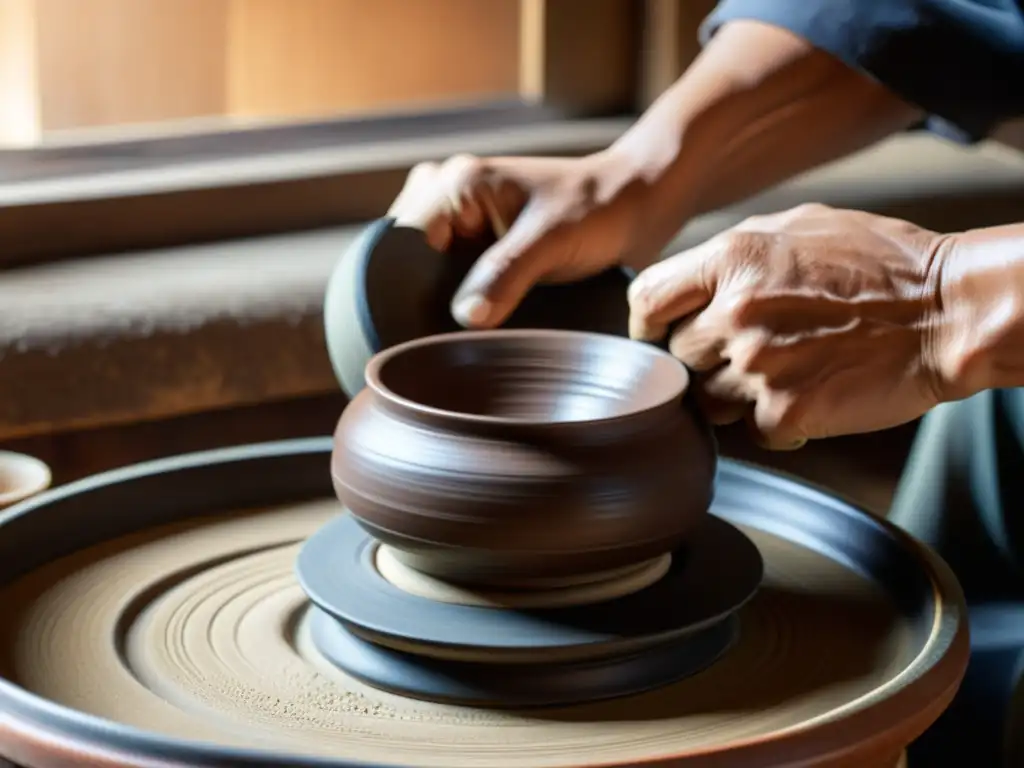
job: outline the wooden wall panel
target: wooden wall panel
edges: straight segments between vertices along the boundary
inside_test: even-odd
[[[249,117],[321,117],[423,105],[476,101],[483,97],[514,97],[518,84],[519,0],[230,0],[228,100],[230,115]]]
[[[557,107],[571,115],[608,112],[633,106],[636,78],[636,53],[641,5],[631,0],[520,0],[521,34],[520,94],[525,100]]]
[[[223,114],[225,103],[225,32],[228,0],[34,0],[40,128],[47,131],[105,125],[151,123]]]
[[[0,0],[0,141],[31,144],[45,134],[67,132],[66,141],[90,137],[75,130],[110,127],[112,137],[126,126],[175,132],[195,118],[280,121],[314,119],[515,98],[557,107],[570,116],[605,113],[635,106],[642,3],[629,0]],[[197,121],[201,128],[225,124]]]
[[[34,0],[0,0],[0,142],[9,145],[21,145],[30,144],[37,139],[39,129],[39,120],[36,81],[36,67],[34,37]]]

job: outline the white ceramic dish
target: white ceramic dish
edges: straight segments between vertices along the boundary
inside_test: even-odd
[[[51,485],[52,475],[49,466],[44,462],[30,455],[7,451],[0,451],[0,509],[21,501],[47,489]]]

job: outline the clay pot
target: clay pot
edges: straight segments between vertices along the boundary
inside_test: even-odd
[[[577,577],[627,566],[675,549],[684,542],[711,502],[717,454],[710,430],[683,398],[689,382],[687,369],[667,353],[651,346],[617,337],[570,331],[500,330],[446,334],[404,343],[373,356],[366,369],[366,387],[346,409],[335,432],[332,471],[337,496],[373,536],[395,548],[406,565],[449,581],[527,586],[543,579]]]

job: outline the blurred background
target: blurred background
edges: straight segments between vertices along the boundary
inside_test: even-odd
[[[329,433],[344,404],[327,363],[320,322],[323,289],[331,267],[362,223],[384,213],[414,163],[460,153],[584,154],[607,146],[694,59],[698,25],[715,3],[704,0],[0,0],[0,448],[27,451],[50,462],[57,482],[147,458],[234,443]],[[945,231],[1023,219],[1024,157],[995,141],[964,149],[924,135],[907,134],[842,163],[818,170],[744,204],[690,222],[673,247],[696,243],[745,216],[811,201],[885,212]],[[800,473],[878,510],[884,509],[915,426],[886,433],[828,441],[783,456],[760,453],[735,432],[723,434],[724,452]]]

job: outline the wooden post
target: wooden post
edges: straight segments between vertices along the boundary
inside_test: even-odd
[[[553,107],[570,116],[606,113],[631,106],[635,100],[636,65],[635,44],[639,21],[636,4],[630,0],[520,0],[520,25],[521,31],[519,92],[524,101]]]
[[[641,38],[640,91],[641,107],[647,107],[679,77],[698,55],[700,48],[698,37],[699,26],[716,4],[716,0],[645,0]]]

